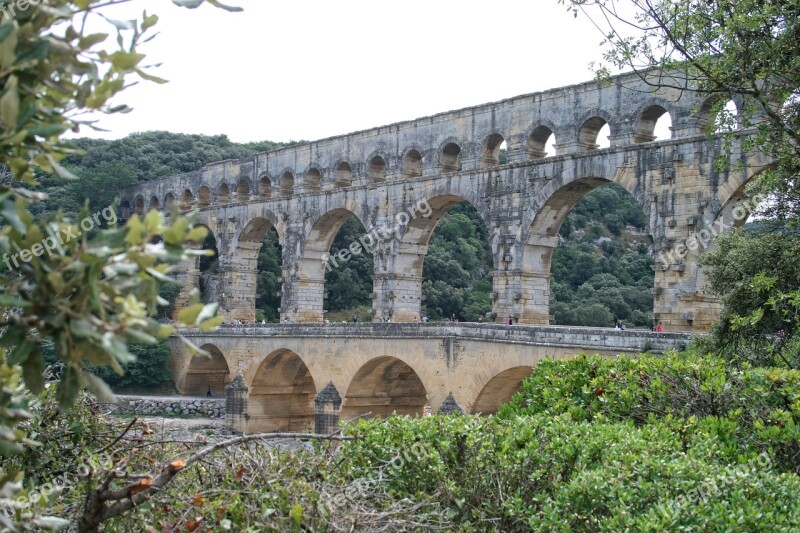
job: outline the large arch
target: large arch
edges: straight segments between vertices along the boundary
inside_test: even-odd
[[[262,246],[262,242],[267,232],[274,228],[277,232],[276,221],[265,214],[252,217],[239,233],[233,253],[233,257],[226,269],[235,275],[225,277],[230,279],[223,288],[223,306],[228,312],[231,319],[251,323],[256,319],[256,303],[258,280],[258,256]],[[279,241],[282,240],[278,232]]]
[[[482,388],[475,401],[470,413],[489,415],[495,414],[501,405],[508,402],[515,393],[519,391],[522,381],[530,375],[533,370],[532,366],[519,366],[502,371],[496,375],[487,383]]]
[[[247,406],[248,422],[248,431],[253,432],[285,431],[298,432],[310,432],[314,430],[314,400],[317,390],[312,376],[307,366],[299,355],[289,349],[280,349],[269,354],[260,364],[251,383]]]
[[[206,396],[210,389],[212,397],[225,397],[225,387],[231,380],[228,364],[221,350],[213,344],[206,344],[199,347],[211,355],[207,356],[196,355],[191,357],[184,381],[182,393],[188,396]]]
[[[338,267],[341,262],[346,262],[349,256],[345,250],[341,256],[330,256],[332,243],[337,234],[344,224],[352,217],[358,215],[346,208],[342,207],[330,210],[312,222],[305,239],[296,280],[297,289],[302,290],[303,306],[286,311],[294,315],[298,322],[322,322],[324,318],[324,289],[326,272]],[[359,216],[358,221],[363,222]]]
[[[540,191],[533,203],[537,207],[523,222],[520,257],[511,257],[511,267],[504,272],[497,272],[493,281],[495,292],[500,296],[496,311],[503,316],[512,315],[517,322],[546,325],[550,323],[551,277],[552,254],[559,243],[559,232],[567,216],[581,199],[599,187],[612,183],[620,185],[631,195],[643,213],[645,220],[650,221],[650,206],[645,196],[636,194],[634,175],[619,170],[617,175],[610,178],[604,176],[606,169],[587,166],[568,169],[560,176],[552,181]],[[650,240],[649,222],[644,230]]]
[[[402,231],[398,251],[395,257],[395,275],[393,280],[395,297],[390,301],[375,300],[375,314],[377,319],[388,318],[398,322],[410,322],[421,317],[422,287],[424,262],[428,252],[428,246],[435,229],[443,217],[457,204],[468,200],[475,207],[473,198],[467,198],[454,192],[443,191],[422,203],[415,204],[415,212],[407,214],[402,225],[398,225]]]
[[[353,376],[344,399],[341,414],[342,419],[347,420],[357,417],[387,417],[395,413],[399,415],[422,416],[427,400],[427,393],[424,385],[418,374],[406,362],[391,356],[380,356],[366,362]]]

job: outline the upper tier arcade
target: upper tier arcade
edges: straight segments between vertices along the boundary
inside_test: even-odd
[[[654,318],[670,329],[706,329],[718,314],[718,302],[704,291],[704,277],[697,260],[703,247],[689,248],[692,239],[710,230],[741,201],[744,185],[769,163],[761,154],[743,153],[736,141],[728,157],[740,164],[721,171],[716,159],[725,155],[720,139],[705,136],[713,102],[690,90],[654,89],[634,73],[613,78],[607,86],[592,82],[541,92],[261,153],[248,158],[211,164],[198,171],[144,183],[121,190],[121,207],[123,218],[152,209],[197,209],[216,239],[223,282],[218,301],[228,318],[250,321],[254,318],[256,259],[262,237],[269,228],[276,228],[283,248],[282,314],[296,322],[319,322],[323,319],[325,270],[348,254],[329,257],[331,241],[348,217],[357,216],[374,239],[368,239],[375,258],[373,316],[407,322],[420,315],[422,267],[430,237],[438,221],[455,204],[465,200],[473,204],[488,227],[494,264],[492,306],[499,317],[514,316],[521,323],[547,324],[549,319],[550,260],[563,219],[582,196],[597,187],[614,181],[631,193],[649,220],[648,233],[661,260],[656,263]],[[671,119],[671,139],[655,141],[654,124],[666,113]],[[188,288],[197,283],[197,265],[185,265],[180,275]],[[599,149],[598,134],[605,124],[610,127],[610,147]],[[554,139],[553,154],[546,151]]]

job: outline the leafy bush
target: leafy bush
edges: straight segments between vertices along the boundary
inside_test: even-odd
[[[639,426],[654,424],[666,425],[683,437],[684,446],[706,446],[709,438],[720,444],[714,452],[733,462],[742,457],[752,457],[765,450],[773,456],[777,468],[800,473],[800,372],[786,369],[732,369],[723,359],[688,352],[680,354],[672,352],[662,357],[649,355],[611,358],[579,356],[569,360],[542,361],[509,403],[501,407],[498,417],[507,418],[523,415],[563,416],[576,421],[609,421],[628,420]]]
[[[386,421],[361,421],[348,432],[363,435],[363,439],[343,444],[341,465],[356,478],[387,465],[393,466],[383,476],[396,498],[421,498],[437,493],[456,529],[514,531],[658,531],[682,529],[757,530],[790,531],[800,508],[800,500],[791,495],[800,488],[800,480],[793,474],[777,474],[755,462],[750,465],[729,465],[707,450],[696,454],[686,454],[681,436],[665,425],[636,426],[631,422],[576,422],[564,416],[539,415],[508,420],[472,417],[393,418]]]

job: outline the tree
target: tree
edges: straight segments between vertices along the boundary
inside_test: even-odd
[[[747,130],[743,149],[761,151],[776,161],[773,167],[764,172],[748,190],[769,196],[759,213],[771,221],[756,232],[743,232],[717,240],[717,249],[705,258],[711,288],[719,293],[725,306],[720,322],[714,327],[712,347],[734,360],[746,359],[761,364],[774,364],[776,360],[792,366],[797,364],[785,354],[798,346],[795,317],[800,313],[800,280],[795,269],[785,263],[786,254],[796,254],[800,219],[800,9],[800,0],[710,0],[702,2],[687,0],[632,0],[624,4],[611,0],[559,0],[577,15],[579,11],[587,13],[606,37],[604,59],[597,72],[602,79],[613,69],[632,69],[653,86],[686,86],[709,96],[721,118],[708,126],[709,133],[721,130],[729,140],[736,126]],[[726,102],[736,98],[743,104],[734,116],[724,108]]]
[[[160,283],[169,282],[172,266],[196,253],[183,247],[186,241],[202,241],[207,231],[194,227],[193,218],[173,216],[172,226],[165,225],[163,216],[153,211],[143,218],[133,216],[125,227],[116,227],[117,213],[112,204],[92,213],[86,207],[71,221],[58,211],[36,222],[30,208],[44,197],[35,191],[37,173],[54,173],[65,179],[75,178],[59,161],[77,150],[61,138],[64,132],[92,124],[81,116],[88,112],[114,113],[126,110],[125,106],[112,104],[112,98],[127,86],[132,75],[151,81],[162,81],[146,72],[136,46],[148,37],[158,18],[143,12],[141,20],[109,21],[96,9],[109,4],[99,0],[50,0],[45,3],[33,2],[3,18],[0,28],[0,165],[8,170],[12,178],[0,184],[0,253],[4,254],[0,275],[0,388],[0,455],[19,453],[29,442],[13,425],[28,417],[22,382],[34,394],[44,389],[43,347],[50,344],[62,365],[57,397],[62,410],[70,406],[83,386],[102,396],[110,396],[108,386],[86,369],[89,365],[108,366],[121,373],[121,365],[134,359],[127,343],[153,344],[176,331],[174,327],[160,324],[154,319]],[[196,303],[180,314],[179,324],[207,327],[216,326],[215,307]],[[4,528],[15,529],[14,521],[42,527],[59,526],[55,521],[18,510],[13,519],[0,515]],[[17,472],[0,472],[0,491],[8,498],[23,490]],[[116,38],[104,45],[109,33],[84,34],[87,18],[110,22]],[[197,7],[204,0],[173,0],[177,4]]]

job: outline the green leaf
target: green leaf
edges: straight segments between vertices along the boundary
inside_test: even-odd
[[[34,394],[38,394],[44,389],[44,377],[43,375],[45,367],[44,361],[42,355],[37,348],[29,354],[26,361],[22,366],[23,370],[23,378],[28,389]]]
[[[178,314],[178,321],[185,324],[194,324],[198,316],[204,309],[204,304],[195,304],[181,310]]]
[[[71,366],[65,366],[62,372],[56,396],[58,401],[60,411],[65,411],[72,406],[80,391],[80,376],[78,370]]]
[[[6,294],[0,294],[0,306],[19,307],[27,307],[31,305],[30,301],[25,300]]]
[[[214,6],[230,12],[241,12],[244,10],[240,7],[230,6],[223,4],[217,0],[208,0],[209,3]]]
[[[0,113],[8,131],[16,131],[11,129],[16,127],[19,110],[20,100],[17,88],[18,81],[16,75],[11,75],[5,85],[5,91],[2,97],[0,97]]]
[[[87,371],[81,373],[81,383],[98,398],[102,401],[115,403],[116,399],[114,394],[110,388],[102,379]]]
[[[203,4],[205,0],[173,0],[173,3],[178,6],[193,9],[198,7]]]

